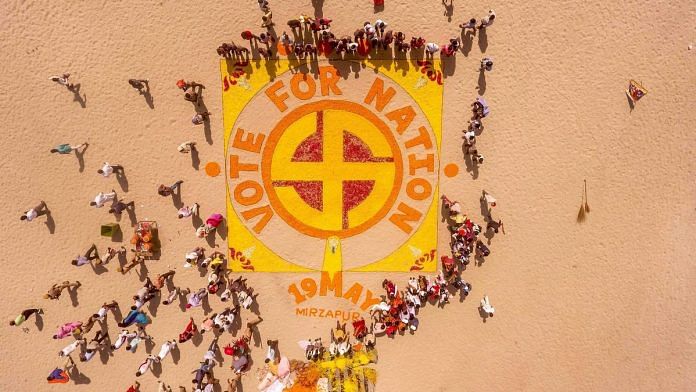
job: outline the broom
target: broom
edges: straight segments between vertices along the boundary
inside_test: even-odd
[[[585,210],[585,206],[587,205],[585,201],[586,185],[585,186],[582,196],[581,204],[577,217],[577,222],[580,223],[584,221],[586,217],[585,215],[586,211]]]

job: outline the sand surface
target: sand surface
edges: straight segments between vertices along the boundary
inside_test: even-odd
[[[458,54],[453,72],[446,80],[442,163],[460,163],[460,175],[441,179],[441,190],[478,218],[480,190],[486,189],[498,198],[497,214],[505,221],[506,234],[494,237],[491,256],[482,266],[469,268],[464,275],[474,286],[471,298],[439,309],[430,306],[421,313],[421,327],[415,335],[379,341],[378,391],[645,390],[687,391],[696,386],[696,266],[695,106],[696,66],[689,44],[696,40],[696,5],[692,2],[603,1],[567,2],[456,2],[451,22],[440,2],[386,0],[385,10],[378,14],[396,29],[440,42],[459,34],[458,23],[494,8],[499,16],[483,41],[475,40],[467,56]],[[137,205],[137,219],[154,218],[161,224],[162,259],[146,266],[152,275],[177,267],[176,284],[198,288],[205,278],[181,268],[183,253],[198,244],[190,221],[178,220],[171,200],[156,195],[157,185],[183,179],[182,201],[201,203],[203,215],[225,210],[225,177],[206,177],[204,163],[224,160],[217,44],[238,37],[241,29],[261,23],[257,2],[165,1],[106,2],[6,1],[0,3],[0,51],[2,58],[0,113],[4,121],[0,177],[5,301],[0,306],[4,326],[0,338],[0,390],[39,391],[50,390],[125,391],[145,353],[116,352],[77,366],[84,376],[67,386],[47,386],[45,376],[62,361],[55,354],[69,342],[50,339],[57,324],[86,318],[106,300],[117,299],[124,309],[141,283],[137,273],[121,276],[112,263],[99,275],[88,266],[74,268],[69,261],[95,241],[102,251],[110,242],[98,235],[100,223],[111,220],[105,210],[87,206],[96,193],[114,189]],[[258,292],[263,321],[254,351],[255,368],[262,363],[266,338],[279,338],[281,352],[294,358],[303,355],[295,341],[327,334],[331,320],[296,317],[286,287],[299,279],[293,274],[256,274],[248,278]],[[487,160],[474,179],[461,160],[460,128],[478,91],[478,64],[483,50],[495,59],[495,70],[487,76],[484,95],[493,109],[478,143]],[[376,20],[370,1],[326,1],[322,10],[340,33],[351,33],[366,20]],[[158,378],[174,385],[190,385],[190,376],[208,345],[208,336],[199,345],[183,344],[176,364],[168,357]],[[208,143],[203,127],[190,126],[191,107],[174,85],[180,77],[205,83],[205,103],[213,115]],[[147,311],[155,317],[148,331],[159,344],[182,331],[189,314],[161,305]],[[75,307],[67,296],[52,302],[40,298],[50,284],[70,279],[83,282]],[[28,332],[6,325],[22,308],[44,306],[43,329],[27,321]],[[314,11],[309,1],[273,1],[276,22]],[[43,217],[29,224],[16,218],[43,198],[51,208],[55,226],[50,233]],[[82,171],[77,158],[47,153],[55,144],[89,142]],[[81,86],[83,105],[47,77],[68,71]],[[630,78],[642,81],[650,93],[631,111],[624,91]],[[104,160],[126,166],[127,185],[95,174]],[[175,148],[186,139],[199,141],[201,171]],[[126,83],[129,78],[149,78],[153,97],[152,108]],[[485,292],[498,310],[494,318],[483,324],[477,310],[478,300]],[[583,224],[576,223],[584,178],[588,181],[591,212]],[[343,278],[378,291],[381,274],[352,274]],[[157,378],[150,373],[140,378],[144,391],[154,391]],[[256,390],[253,372],[244,378],[244,391]],[[127,216],[122,217],[126,241],[132,233]],[[231,371],[221,368],[216,377],[225,380]],[[392,278],[405,283],[408,274],[393,274]],[[441,226],[440,250],[448,249]],[[113,337],[118,331],[112,318],[109,329]],[[319,298],[312,306],[335,303]],[[201,308],[188,313],[202,320]],[[218,236],[215,244],[224,250],[225,242]]]

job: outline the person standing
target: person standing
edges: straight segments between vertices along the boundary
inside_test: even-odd
[[[41,201],[36,207],[30,209],[23,214],[20,218],[20,220],[25,220],[29,222],[36,218],[50,213],[45,202]]]
[[[72,151],[76,151],[80,149],[81,148],[88,146],[88,142],[84,142],[84,143],[74,146],[73,146],[69,144],[60,144],[54,148],[49,151],[52,153],[57,153],[62,155],[71,153]]]
[[[44,313],[43,309],[39,308],[29,308],[31,309],[26,309],[21,312],[15,319],[10,321],[9,324],[12,326],[19,326],[25,321],[32,315],[35,314],[40,315],[44,314]]]

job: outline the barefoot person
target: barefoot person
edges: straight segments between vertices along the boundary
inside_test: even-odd
[[[37,217],[45,215],[49,213],[49,211],[45,202],[41,201],[37,206],[26,211],[24,213],[20,218],[20,220],[24,220],[30,222]]]
[[[81,285],[80,281],[76,281],[75,283],[70,283],[69,281],[65,281],[60,284],[54,284],[43,297],[45,299],[58,300],[61,295],[63,290],[67,288],[68,289],[74,288],[75,289],[79,288]]]
[[[488,27],[492,25],[495,19],[496,15],[494,11],[493,10],[489,10],[488,14],[486,17],[482,18],[481,23],[478,29],[482,29]]]
[[[15,319],[10,321],[9,324],[12,326],[19,326],[25,321],[32,315],[34,314],[41,315],[43,314],[43,309],[39,308],[29,308],[31,309],[26,309],[21,312]]]

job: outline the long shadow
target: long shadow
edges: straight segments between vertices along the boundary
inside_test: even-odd
[[[159,307],[161,300],[161,294],[160,294],[148,302],[148,308],[153,317],[157,315],[157,311]]]
[[[204,312],[204,315],[207,315],[213,311],[213,310],[210,305],[209,300],[210,295],[206,295],[202,302],[202,308]]]
[[[170,352],[172,359],[172,360],[175,365],[178,364],[179,361],[181,357],[181,353],[179,349],[179,348],[178,344],[177,346],[173,348]]]
[[[83,172],[85,168],[84,155],[85,152],[89,146],[89,144],[85,144],[87,145],[81,149],[83,151],[75,150],[75,155],[78,160],[79,168],[79,173]]]
[[[145,261],[143,261],[139,263],[139,268],[137,272],[140,281],[144,282],[146,279],[148,275],[148,268]]]
[[[81,84],[79,83],[73,85],[73,87],[68,89],[70,91],[74,94],[73,101],[78,102],[82,108],[86,108],[86,103],[87,99],[86,94],[80,95],[80,92]]]
[[[71,303],[73,307],[77,307],[79,305],[79,301],[77,293],[77,288],[70,288],[66,290],[68,291],[71,301]]]
[[[149,84],[146,84],[147,88],[147,90],[143,93],[142,94],[146,102],[146,103],[150,109],[154,109],[154,102],[153,97],[150,91]]]
[[[635,102],[630,98],[628,94],[626,94],[626,95],[628,102],[630,110],[629,113],[632,113],[635,107]]]
[[[96,275],[100,275],[108,271],[104,266],[103,264],[98,264],[90,262],[91,263],[89,263],[93,271]]]
[[[71,368],[71,369],[69,373],[69,376],[72,381],[77,385],[84,384],[89,384],[91,383],[91,379],[83,373],[78,370],[76,365]]]
[[[50,211],[48,211],[46,215],[47,219],[46,217],[45,225],[46,225],[48,229],[50,234],[54,234],[55,232],[56,225],[52,215]]]
[[[201,217],[200,216],[200,210],[199,213],[191,216],[192,220],[191,219],[193,227],[196,229],[202,225],[203,225],[203,221]]]
[[[192,166],[195,170],[199,170],[200,163],[200,159],[198,150],[196,149],[191,149],[191,153],[190,151],[191,156]]]
[[[137,223],[137,218],[135,210],[135,204],[131,206],[130,207],[125,209],[127,213],[132,227],[136,225]]]
[[[486,89],[486,85],[485,70],[481,69],[479,72],[478,85],[478,93],[479,95],[483,95],[485,93]]]
[[[144,339],[145,350],[147,354],[151,354],[153,349],[154,349],[155,345],[154,341],[151,339]]]
[[[482,28],[484,29],[479,29],[478,38],[478,44],[482,53],[485,53],[488,46],[488,44],[486,28]]]
[[[116,174],[116,178],[123,191],[128,192],[129,183],[124,170],[117,173]]]
[[[209,246],[212,248],[216,246],[216,239],[215,232],[218,230],[216,230],[210,233],[206,236],[206,240]]]
[[[123,318],[123,315],[121,311],[120,307],[116,307],[116,309],[112,309],[113,316],[116,322],[118,323],[122,322]]]
[[[194,346],[197,347],[202,343],[203,339],[203,335],[199,333],[195,333],[191,340]]]
[[[450,21],[451,23],[454,11],[454,7],[453,0],[450,0],[448,5],[446,0],[442,0],[442,6],[443,4],[445,10],[444,11],[443,15],[447,17],[449,23]]]
[[[314,9],[314,14],[315,18],[322,18],[323,16],[323,10],[324,0],[312,0],[312,5]]]
[[[157,378],[158,378],[161,376],[162,372],[162,366],[161,362],[155,361],[153,361],[151,369],[153,375]]]
[[[209,145],[212,145],[213,143],[211,128],[210,117],[208,116],[203,122],[205,138]],[[204,112],[208,112],[207,106],[205,104],[204,99],[201,92],[201,94],[199,98],[198,105],[200,107],[200,111],[197,108],[197,112]]]
[[[226,240],[228,235],[228,229],[226,220],[223,220],[216,230],[220,236],[222,240]]]
[[[454,74],[456,67],[456,55],[452,55],[454,56],[446,56],[441,59],[442,67],[442,74],[446,79],[446,77],[454,75]]]
[[[471,52],[473,45],[474,33],[473,33],[468,29],[466,29],[466,31],[462,33],[461,38],[462,45],[461,46],[461,50],[464,56],[466,57]]]
[[[36,315],[35,313],[35,324],[38,330],[41,331],[43,330],[44,326],[44,322],[43,317],[42,315],[37,313]]]
[[[176,190],[176,192],[172,193],[172,200],[175,207],[175,208],[179,209],[183,207],[183,204],[181,196],[181,184]]]
[[[479,171],[478,164],[472,160],[471,155],[467,153],[467,148],[465,144],[462,144],[462,151],[464,155],[464,159],[466,167],[466,170],[471,173],[472,179],[477,179],[479,174]]]
[[[108,337],[104,340],[107,342],[104,346],[100,347],[99,352],[100,360],[103,364],[107,364],[109,360],[112,355],[111,350],[111,342],[110,337]]]

